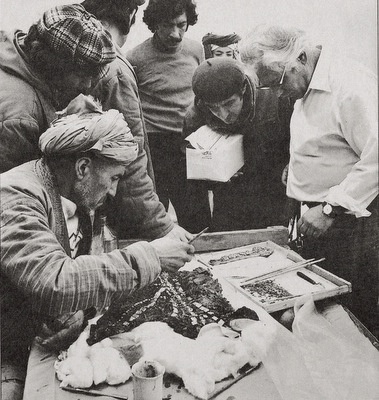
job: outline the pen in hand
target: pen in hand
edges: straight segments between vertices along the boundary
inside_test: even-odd
[[[204,233],[208,231],[209,227],[207,227],[201,231],[197,234],[190,240],[189,239],[188,244],[191,244]]]

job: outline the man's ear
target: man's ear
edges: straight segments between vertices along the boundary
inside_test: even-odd
[[[76,160],[75,165],[75,171],[77,179],[81,180],[85,178],[89,173],[90,171],[90,167],[92,162],[91,158],[87,157],[81,157]]]
[[[303,52],[305,51],[301,52],[297,59],[304,65],[305,65],[307,61],[307,57],[305,52]]]

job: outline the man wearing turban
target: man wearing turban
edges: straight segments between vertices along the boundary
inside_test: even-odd
[[[108,197],[115,196],[119,179],[123,176],[126,166],[137,158],[138,147],[122,114],[115,110],[104,112],[92,98],[80,95],[70,104],[40,137],[39,146],[43,155],[41,159],[28,162],[1,174],[1,258],[0,271],[2,364],[25,369],[29,345],[42,325],[46,333],[46,324],[59,316],[69,316],[59,320],[77,327],[83,324],[74,323],[80,314],[93,307],[100,313],[113,302],[127,295],[133,288],[145,286],[154,280],[161,270],[175,271],[192,258],[194,247],[184,242],[165,238],[158,239],[149,243],[141,241],[124,248],[99,255],[90,254],[93,230],[99,218],[99,209]],[[44,339],[48,345],[51,338]]]
[[[217,35],[212,33],[208,33],[202,38],[202,42],[204,49],[206,59],[216,57],[230,57],[238,60],[238,42],[242,39],[238,34],[234,33],[226,35]]]

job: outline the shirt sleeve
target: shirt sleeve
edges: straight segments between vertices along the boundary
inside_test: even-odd
[[[14,200],[3,209],[1,215],[1,274],[5,277],[29,300],[33,310],[39,313],[55,316],[64,313],[95,306],[99,312],[103,311],[110,303],[127,294],[136,287],[145,285],[153,281],[161,271],[159,258],[153,247],[146,242],[140,242],[123,249],[100,255],[85,255],[72,259],[68,256],[57,239],[51,227],[51,215],[36,197],[27,193],[22,194],[14,192]]]
[[[339,122],[343,136],[360,159],[352,168],[343,181],[338,185],[331,188],[326,199],[330,203],[344,207],[358,217],[363,217],[371,215],[367,207],[374,199],[378,194],[378,108],[377,85],[373,85],[372,80],[366,79],[363,76],[359,83],[360,87],[356,89],[354,94],[347,94],[340,104]]]

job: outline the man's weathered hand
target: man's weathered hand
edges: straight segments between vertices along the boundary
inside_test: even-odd
[[[182,241],[183,242],[187,242],[193,238],[193,235],[180,226],[176,224],[175,223],[174,227],[165,237]]]
[[[312,237],[317,238],[325,234],[332,225],[334,221],[334,219],[323,214],[322,209],[322,205],[320,205],[309,209],[300,219],[298,223],[298,227],[301,234],[302,234],[306,237]]]
[[[187,262],[191,261],[192,258],[195,251],[195,248],[191,245],[187,243],[165,237],[163,238],[157,239],[151,242],[150,243],[156,250],[160,259],[162,271],[175,272]]]

